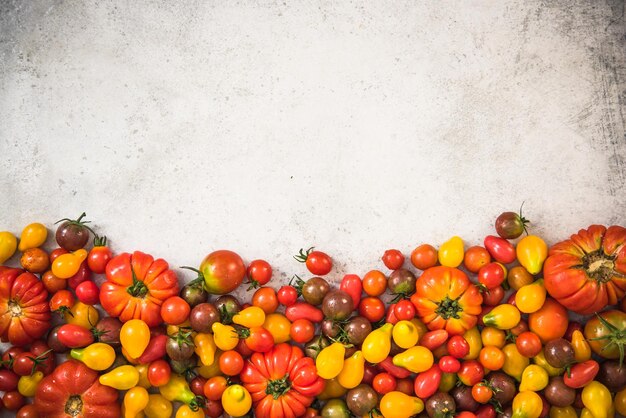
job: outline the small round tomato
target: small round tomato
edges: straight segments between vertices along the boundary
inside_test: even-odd
[[[396,386],[395,390],[412,396],[414,395],[414,383],[412,379],[408,378],[399,378],[401,379],[396,379]]]
[[[233,350],[229,350],[222,353],[219,359],[219,365],[220,369],[225,375],[232,376],[238,375],[243,369],[244,365],[244,361],[242,356],[238,352]]]
[[[372,386],[374,390],[378,393],[382,395],[395,390],[397,385],[396,379],[389,373],[384,372],[376,375],[372,382]]]
[[[32,273],[43,273],[49,268],[50,264],[49,255],[45,251],[40,248],[31,248],[24,251],[20,259],[20,263],[23,268],[28,271]]]
[[[515,342],[517,349],[521,355],[525,357],[530,358],[534,357],[540,353],[542,349],[542,344],[540,338],[534,333],[529,331],[525,331],[518,335]]]
[[[173,296],[168,298],[162,303],[161,308],[161,316],[164,322],[171,325],[177,325],[181,324],[188,319],[191,309],[189,305],[185,300],[178,296]]]
[[[382,295],[385,291],[387,287],[387,278],[383,273],[378,270],[372,270],[365,274],[363,278],[363,289],[366,294],[370,296],[378,296]]]
[[[251,284],[250,289],[267,284],[270,280],[272,276],[272,267],[267,261],[263,260],[253,260],[249,265],[247,269],[247,274]]]
[[[503,299],[505,295],[505,291],[502,286],[498,286],[491,289],[487,289],[487,290],[483,292],[483,304],[487,306],[495,306],[500,304]]]
[[[395,317],[399,320],[410,320],[414,318],[416,313],[415,307],[411,301],[406,299],[404,299],[399,301],[396,305],[394,309],[394,313]]]
[[[31,345],[30,350],[37,358],[37,363],[36,370],[41,371],[44,375],[48,375],[55,369],[56,365],[56,359],[49,346],[46,341],[40,340],[35,340]]]
[[[293,286],[289,285],[285,285],[280,288],[277,294],[277,298],[280,303],[285,306],[290,306],[296,303],[298,296],[298,291]]]
[[[454,335],[448,340],[447,345],[447,350],[450,355],[456,358],[460,359],[468,355],[470,350],[470,346],[466,339],[459,335]]]
[[[530,330],[539,336],[542,342],[545,343],[551,340],[563,337],[567,329],[569,320],[567,311],[564,307],[552,298],[547,298],[544,303],[541,309],[529,315],[528,324]]]
[[[36,364],[35,361],[36,356],[29,351],[18,354],[13,360],[12,368],[13,372],[20,376],[30,376],[34,372]]]
[[[51,295],[60,290],[66,289],[67,285],[67,280],[58,278],[53,274],[51,270],[47,270],[42,276],[41,279],[44,286]]]
[[[99,289],[97,285],[93,281],[89,280],[85,280],[78,285],[75,289],[76,297],[83,303],[87,305],[94,305],[99,303]]]
[[[479,382],[483,379],[484,375],[484,369],[481,363],[475,360],[469,360],[463,362],[460,369],[457,373],[459,380],[464,384],[468,386],[472,386]]]
[[[465,253],[464,257],[463,264],[467,270],[473,273],[478,273],[481,267],[485,266],[491,262],[491,257],[488,251],[484,247],[480,246],[471,246]]]
[[[438,260],[438,252],[436,248],[431,245],[427,244],[422,244],[414,249],[411,254],[411,262],[416,268],[421,270],[425,270],[436,265]]]
[[[279,303],[276,292],[273,288],[269,287],[261,287],[254,292],[251,302],[253,306],[259,307],[267,314],[275,312],[278,307]]]
[[[493,371],[501,369],[503,367],[505,360],[505,356],[501,349],[495,346],[488,345],[482,348],[479,354],[479,361],[482,365],[485,368]]]
[[[385,315],[385,305],[379,298],[375,297],[367,297],[362,299],[359,305],[359,314],[364,317],[371,322],[377,322],[381,320]]]
[[[17,389],[17,385],[20,377],[12,371],[7,369],[0,369],[0,390],[5,392],[12,391]]]
[[[306,319],[298,319],[291,324],[290,333],[291,338],[294,342],[303,344],[308,342],[314,337],[315,333],[315,328],[314,324],[310,321]]]
[[[481,339],[484,347],[489,345],[494,346],[501,348],[506,344],[506,335],[505,331],[498,329],[494,327],[484,327],[481,333]]]
[[[533,276],[522,266],[515,266],[510,269],[507,276],[507,280],[511,288],[515,290],[519,290],[522,287],[531,283],[535,280]]]
[[[329,255],[323,252],[319,251],[313,251],[313,247],[312,247],[305,251],[301,249],[298,255],[294,256],[297,261],[304,263],[309,271],[313,274],[319,276],[323,276],[327,274],[331,271],[332,267],[332,261]]]
[[[496,262],[491,262],[480,268],[478,272],[478,282],[483,285],[488,289],[491,289],[500,286],[506,277],[506,270],[500,263]]]
[[[50,310],[56,312],[63,313],[69,311],[74,304],[75,300],[74,295],[70,291],[66,290],[60,290],[55,293],[51,297],[49,302]]]
[[[460,370],[461,365],[460,361],[456,358],[449,355],[444,355],[446,356],[441,357],[438,363],[439,367],[443,373],[456,373]]]
[[[221,400],[222,395],[224,391],[228,386],[228,382],[226,378],[222,376],[215,376],[208,379],[204,386],[204,396],[209,400],[213,401],[217,401]]]
[[[266,319],[263,325],[263,328],[270,332],[276,344],[284,342],[289,341],[290,337],[290,333],[291,323],[288,318],[284,315],[280,313],[273,313],[266,316]]]
[[[387,268],[391,270],[396,270],[402,267],[404,263],[405,259],[404,255],[399,250],[395,249],[391,249],[385,251],[382,257],[382,261]]]
[[[493,391],[486,385],[481,382],[472,386],[471,393],[474,400],[479,403],[484,404],[488,402],[493,396]]]
[[[107,245],[107,237],[102,237],[96,236],[94,239],[94,246],[89,252],[87,259],[88,266],[91,271],[97,274],[104,274],[108,263],[112,258],[112,253],[110,249]]]
[[[17,391],[5,392],[2,398],[2,402],[5,408],[6,409],[12,411],[16,411],[22,407],[26,402],[26,398]]]
[[[36,409],[35,405],[31,404],[27,404],[27,405],[22,406],[19,410],[16,415],[16,418],[38,418],[39,416],[38,410]]]
[[[162,359],[151,362],[148,368],[148,380],[152,386],[157,387],[167,384],[169,382],[171,375],[171,368],[168,362]]]

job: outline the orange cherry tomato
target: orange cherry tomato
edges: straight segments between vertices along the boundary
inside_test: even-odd
[[[220,369],[225,375],[232,376],[238,375],[243,369],[244,365],[244,361],[242,356],[238,352],[233,350],[223,352],[219,359],[219,365]]]
[[[215,401],[221,400],[222,395],[228,385],[228,382],[226,378],[222,376],[215,376],[208,379],[205,384],[203,390],[205,396],[208,400]]]
[[[463,263],[467,270],[473,273],[477,273],[481,267],[490,263],[491,261],[491,257],[488,251],[484,247],[480,246],[471,246],[465,253]]]
[[[538,335],[543,344],[551,340],[563,337],[565,335],[569,321],[566,309],[560,304],[552,298],[547,298],[544,303],[541,309],[529,315],[528,323],[530,331]]]
[[[371,322],[377,322],[381,320],[385,315],[385,305],[379,298],[375,297],[367,297],[362,299],[359,305],[359,314],[364,317]]]
[[[484,327],[481,333],[481,337],[483,346],[495,346],[502,349],[506,343],[506,332],[502,330],[498,329],[494,327]]]
[[[507,276],[507,280],[511,288],[518,290],[522,287],[531,283],[536,279],[522,266],[515,266],[510,269]]]
[[[292,323],[290,329],[290,337],[294,342],[303,344],[308,342],[314,337],[315,333],[315,326],[312,322],[307,319],[298,319]]]
[[[481,349],[479,356],[479,361],[485,368],[493,371],[501,369],[503,367],[505,360],[505,356],[501,349],[495,346],[486,346]]]
[[[520,354],[525,357],[530,358],[534,357],[540,353],[542,349],[542,343],[538,335],[530,331],[526,331],[518,335],[515,342],[517,348]]]
[[[270,314],[275,312],[279,304],[276,292],[273,288],[269,287],[261,287],[254,292],[252,299],[252,305],[255,306],[260,307],[266,314]]]
[[[363,289],[366,294],[370,296],[378,296],[382,295],[385,291],[387,287],[387,278],[381,271],[377,270],[372,270],[365,274],[363,278]]]
[[[438,252],[436,248],[429,244],[422,244],[414,249],[411,254],[411,263],[417,268],[421,270],[425,270],[436,265],[438,260]]]
[[[161,316],[164,322],[171,325],[178,325],[182,323],[189,318],[190,310],[190,306],[185,300],[178,296],[173,296],[168,298],[164,301],[161,306]]]
[[[471,392],[473,399],[477,402],[483,404],[487,403],[493,396],[493,392],[491,388],[481,382],[476,384],[472,386]]]

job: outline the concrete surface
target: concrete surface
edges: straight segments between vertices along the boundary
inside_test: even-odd
[[[219,248],[235,249],[247,260],[262,257],[271,262],[283,277],[304,271],[292,258],[299,248],[314,245],[334,256],[339,272],[363,273],[382,266],[378,257],[391,246],[407,252],[424,241],[437,245],[456,233],[470,244],[482,242],[500,211],[517,209],[523,200],[534,231],[553,243],[592,223],[626,224],[626,152],[624,108],[626,72],[624,1],[487,1],[459,2],[323,1],[299,2],[265,1],[5,1],[0,4],[0,229],[18,233],[30,221],[50,223],[85,211],[117,251],[140,249],[165,258],[173,265],[197,265],[206,253]]]

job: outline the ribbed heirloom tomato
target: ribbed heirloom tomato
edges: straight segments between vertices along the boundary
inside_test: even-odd
[[[100,303],[110,316],[119,317],[123,323],[131,319],[141,319],[151,328],[163,322],[160,314],[162,302],[170,297],[178,295],[179,290],[178,279],[165,260],[161,259],[154,260],[152,256],[135,250],[132,255],[128,253],[121,254],[110,260],[106,267],[106,274],[107,280],[102,285],[100,291]]]
[[[545,287],[548,293],[568,309],[581,314],[589,314],[601,311],[606,305],[615,305],[623,298],[626,291],[626,228],[619,226],[611,226],[607,228],[600,225],[592,225],[588,229],[584,229],[573,235],[569,239],[556,244],[549,250],[549,256],[545,261],[543,270]]]

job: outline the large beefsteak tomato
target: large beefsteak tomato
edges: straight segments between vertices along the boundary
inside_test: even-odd
[[[240,376],[243,385],[251,394],[255,415],[259,417],[276,418],[298,417],[304,415],[308,406],[313,402],[314,398],[322,392],[325,386],[325,381],[317,375],[314,359],[304,356],[301,348],[282,343],[275,346],[267,353],[254,353],[247,362]]]
[[[68,360],[60,365],[40,382],[35,395],[34,404],[41,418],[117,418],[121,416],[121,409],[118,402],[118,391],[111,387],[100,384],[98,380],[98,373],[77,360]]]
[[[556,244],[551,248],[543,270],[545,287],[549,294],[568,309],[583,315],[601,311],[605,306],[617,304],[626,292],[626,228],[619,226],[611,226],[607,228],[600,225],[592,225],[587,230],[583,229],[566,240]]]
[[[43,284],[36,276],[31,273],[15,268],[0,267],[0,337],[3,342],[9,342],[15,346],[24,346],[42,337],[50,327],[50,321],[51,317],[49,305],[47,301],[48,293]]]
[[[442,266],[437,266],[428,269],[419,277],[416,283],[416,291],[411,297],[411,302],[415,305],[417,314],[430,330],[445,329],[450,335],[459,335],[474,327],[477,322],[477,315],[481,313],[481,306],[483,298],[478,288],[470,281],[465,273],[457,268]]]
[[[172,296],[178,295],[179,287],[177,276],[169,267],[168,263],[162,259],[155,260],[152,256],[135,250],[132,255],[128,253],[123,253],[110,260],[106,267],[106,280],[100,288],[100,303],[110,316],[117,317],[123,322],[133,319],[142,319],[150,328],[163,323],[160,312],[162,302]]]

